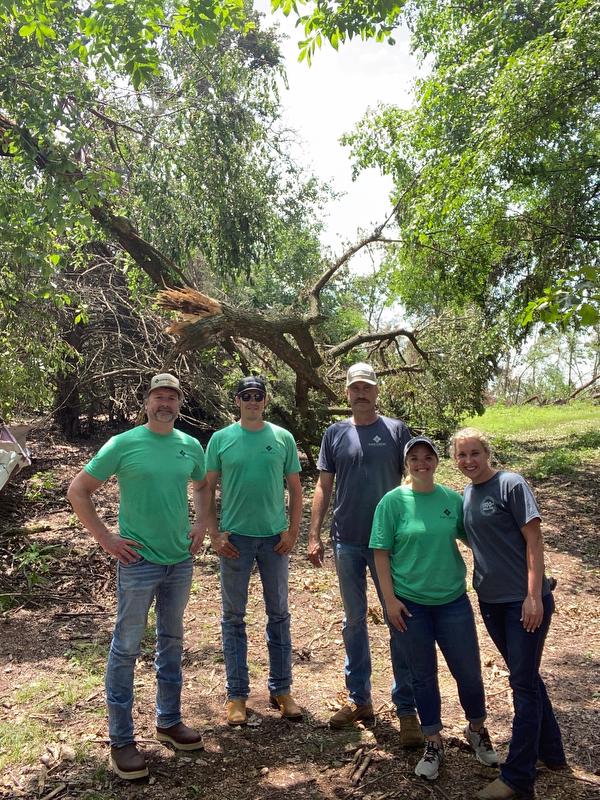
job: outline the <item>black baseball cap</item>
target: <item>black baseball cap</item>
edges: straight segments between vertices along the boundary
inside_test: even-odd
[[[267,391],[264,379],[258,376],[249,376],[243,378],[237,383],[236,396],[238,396],[242,393],[249,390],[257,390],[262,391],[266,396]]]

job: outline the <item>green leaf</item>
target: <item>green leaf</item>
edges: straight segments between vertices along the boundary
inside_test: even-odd
[[[35,21],[25,24],[19,28],[18,33],[22,38],[26,38],[32,35],[36,30],[37,25]]]

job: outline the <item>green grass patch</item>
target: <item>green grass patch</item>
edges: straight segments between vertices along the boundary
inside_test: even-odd
[[[89,673],[84,675],[79,674],[69,675],[63,675],[60,681],[48,678],[36,680],[25,686],[15,690],[13,697],[15,704],[34,706],[37,712],[43,712],[73,706],[78,702],[86,697],[102,684],[102,675]]]
[[[582,460],[579,454],[571,450],[561,447],[557,447],[535,458],[527,470],[527,475],[536,479],[545,479],[549,477],[558,475],[569,476],[575,474],[577,467],[581,466]]]
[[[49,739],[50,729],[36,720],[24,719],[17,724],[13,721],[5,722],[0,720],[0,772],[13,763],[22,765],[34,763],[38,759],[45,744]]]
[[[88,675],[95,678],[101,683],[104,674],[108,653],[108,646],[90,642],[77,642],[65,653],[71,665],[78,668]]]
[[[463,422],[463,426],[471,426],[479,428],[492,435],[501,435],[522,434],[534,431],[539,431],[547,434],[553,432],[558,426],[584,431],[594,428],[597,432],[600,422],[600,408],[590,403],[576,403],[554,406],[513,406],[509,407],[498,405],[487,408],[483,416],[468,418]]]

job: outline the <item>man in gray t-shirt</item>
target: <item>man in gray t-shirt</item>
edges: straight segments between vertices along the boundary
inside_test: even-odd
[[[332,716],[329,724],[334,728],[350,727],[355,721],[373,719],[373,708],[371,698],[371,662],[367,622],[367,568],[371,574],[383,608],[383,603],[375,569],[373,553],[368,546],[374,512],[383,495],[400,484],[403,472],[403,449],[411,434],[404,422],[379,415],[377,411],[377,377],[370,364],[359,363],[349,367],[345,389],[353,413],[350,419],[330,425],[323,436],[318,464],[320,472],[314,494],[309,533],[308,558],[316,566],[322,566],[324,549],[320,533],[335,484],[335,494],[331,533],[336,568],[344,611],[343,636],[346,653],[345,668],[348,703]],[[408,747],[421,745],[423,738],[416,717],[410,674],[400,647],[399,637],[393,637],[391,641],[394,678],[392,697],[401,725],[401,743]]]

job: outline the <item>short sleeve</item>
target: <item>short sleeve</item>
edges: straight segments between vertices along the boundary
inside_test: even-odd
[[[388,496],[384,496],[375,509],[369,544],[370,548],[375,549],[392,550],[395,538],[394,523],[393,504]]]
[[[206,454],[205,465],[207,471],[221,473],[221,461],[219,447],[219,432],[214,432],[208,444]]]
[[[291,433],[287,432],[286,441],[286,458],[284,468],[284,474],[287,475],[301,472],[301,466],[299,460],[297,446],[294,438]]]
[[[195,466],[190,478],[195,481],[202,481],[206,476],[207,469],[206,466],[206,459],[204,451],[200,443],[194,440],[194,448]]]
[[[519,528],[521,528],[533,519],[537,518],[541,519],[541,514],[532,491],[528,484],[521,478],[511,489],[508,496],[509,506],[511,512]]]
[[[105,481],[117,472],[120,459],[120,449],[116,441],[116,437],[111,437],[100,449],[96,455],[84,466],[84,470],[93,477],[101,481]]]
[[[333,431],[332,427],[329,427],[323,436],[317,464],[317,468],[321,471],[335,473],[335,463],[332,451],[332,437]]]

